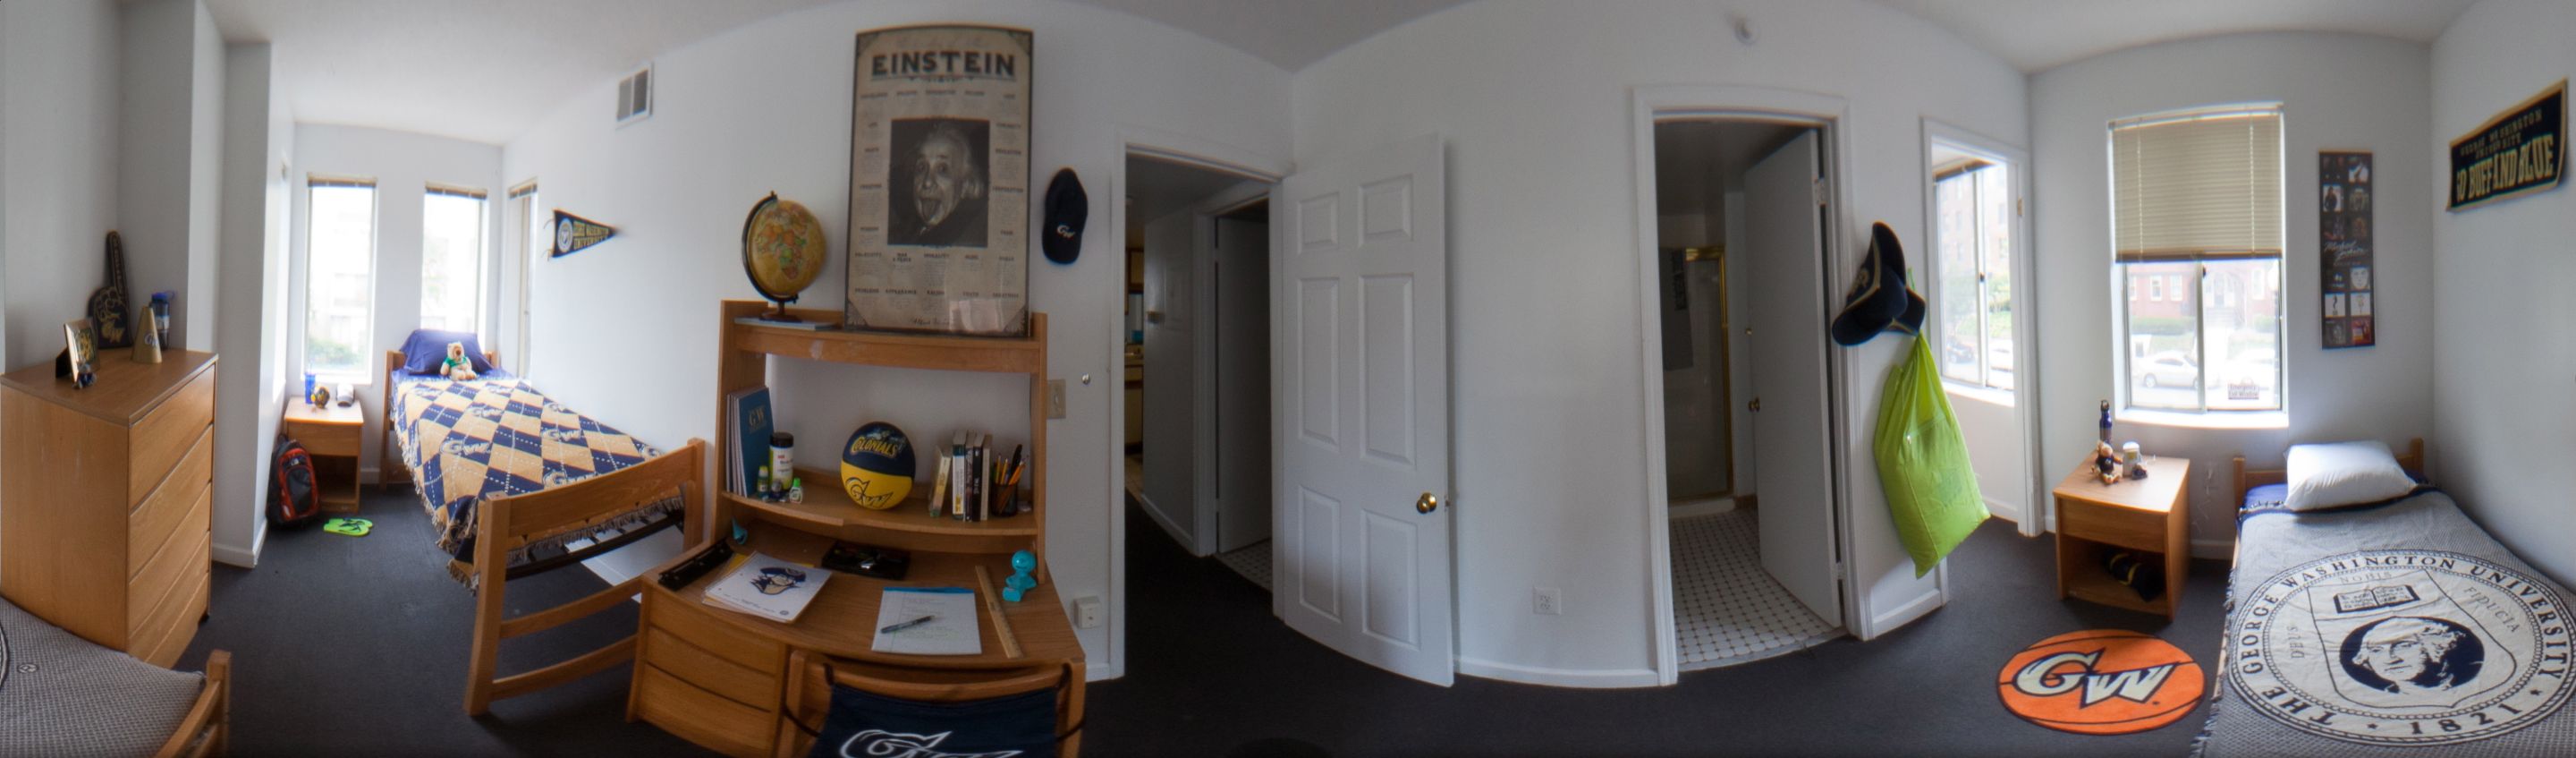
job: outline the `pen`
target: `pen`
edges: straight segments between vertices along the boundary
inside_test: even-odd
[[[884,634],[893,633],[918,626],[937,619],[935,615],[925,615],[921,617],[880,628],[879,633]]]

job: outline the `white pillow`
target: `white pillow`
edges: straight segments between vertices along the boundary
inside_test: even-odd
[[[2287,454],[2287,481],[2289,489],[2284,506],[2294,512],[2379,502],[2403,496],[2414,489],[2416,483],[2404,471],[2386,444],[2376,441],[2292,445]]]

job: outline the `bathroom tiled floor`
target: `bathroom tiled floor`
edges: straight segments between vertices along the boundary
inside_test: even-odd
[[[1840,634],[1802,604],[1764,570],[1760,561],[1755,509],[1739,509],[1725,513],[1674,520],[1670,526],[1677,641],[1683,671],[1736,664],[1792,652]]]

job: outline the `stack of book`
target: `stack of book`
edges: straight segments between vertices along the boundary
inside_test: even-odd
[[[703,601],[708,605],[785,623],[793,623],[810,603],[832,572],[787,562],[768,555],[755,552],[738,562],[738,566],[708,588]]]
[[[930,517],[975,521],[1016,514],[1019,510],[1018,487],[1031,463],[1022,446],[1014,446],[1006,456],[999,453],[990,435],[960,431],[954,436],[945,455],[941,456],[933,480],[933,493],[928,503]]]
[[[774,420],[768,388],[764,386],[727,394],[725,405],[727,428],[734,432],[726,437],[726,447],[723,454],[727,492],[746,497],[760,497],[755,490],[758,483],[759,470],[770,461],[769,441],[774,430]]]

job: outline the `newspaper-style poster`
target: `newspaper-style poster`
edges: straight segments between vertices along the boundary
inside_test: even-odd
[[[845,327],[856,329],[1026,336],[1032,34],[1026,30],[964,26],[928,26],[870,31],[857,35],[853,113]]]

